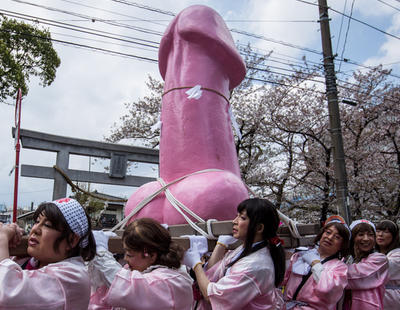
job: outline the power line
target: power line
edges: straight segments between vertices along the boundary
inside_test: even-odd
[[[244,35],[264,40],[280,44],[294,48],[295,48],[318,54],[323,54],[319,51],[318,51],[304,47],[299,46],[289,43],[258,35],[249,33],[241,30],[235,29],[230,29],[231,32],[233,32]],[[148,6],[138,4],[138,3],[133,2],[125,0],[112,0],[110,1],[121,3],[132,6],[151,11],[166,15],[172,16],[176,16],[176,14],[170,11],[167,11]]]
[[[333,7],[328,7],[328,9],[336,13],[344,16],[348,18],[364,25],[375,30],[384,34],[400,40],[400,37],[397,36],[393,34],[387,32],[379,28],[368,23],[358,19],[350,16],[337,10],[332,8]],[[294,0],[296,1],[304,3],[315,6],[318,6],[318,4],[313,3],[303,0]]]
[[[139,38],[136,37],[124,36],[108,32],[86,27],[78,26],[48,19],[41,18],[36,16],[29,15],[0,9],[0,12],[3,12],[3,15],[21,19],[30,21],[35,23],[39,23],[69,30],[76,31],[83,33],[102,37],[131,43],[145,46],[147,47],[158,48],[159,43],[155,41],[152,41]],[[128,40],[122,38],[128,38],[132,40]],[[136,42],[138,41],[141,41],[147,43]],[[156,45],[146,44],[148,43],[154,44]],[[115,37],[120,36],[121,38]],[[136,41],[131,41],[136,40]]]
[[[281,44],[291,47],[307,51],[316,54],[320,55],[321,52],[314,50],[298,46],[285,42],[267,38],[257,35],[238,30],[232,29],[231,31],[239,33],[244,35],[251,36],[256,38],[274,42],[274,43]],[[111,1],[122,3],[129,3],[130,5],[134,5],[144,9],[170,15],[172,14],[175,15],[174,13],[153,8],[126,1],[112,0]],[[364,66],[357,63],[346,58],[344,61],[357,66],[364,67],[371,69],[371,67]],[[19,2],[31,5],[35,5],[26,1],[18,0],[11,0],[14,1]],[[158,46],[159,43],[157,42],[136,38],[134,39],[141,40],[151,42]],[[70,14],[74,15],[75,13],[63,10],[59,10],[63,13]],[[87,16],[83,15],[86,20],[90,20],[94,18],[94,17]],[[80,26],[70,25],[73,27],[78,27]],[[161,37],[161,32],[157,34]],[[59,9],[50,8],[58,11]],[[293,66],[290,64],[286,64],[284,65]],[[119,27],[125,27],[123,24]],[[150,46],[151,48],[155,48],[155,46]],[[67,2],[73,2],[72,0]],[[132,42],[128,43],[136,44]],[[111,10],[107,12],[112,12]],[[92,29],[94,31],[98,31],[93,29]],[[399,76],[391,75],[397,77]],[[272,56],[271,59],[273,62]],[[82,16],[82,14],[79,15]],[[66,1],[68,0],[63,0]],[[86,27],[81,27],[84,28]],[[91,28],[86,28],[89,29]],[[144,29],[147,30],[149,29]]]
[[[229,19],[223,21],[228,22],[239,22],[244,23],[248,22],[255,23],[277,23],[318,23],[318,20],[227,20]]]
[[[76,47],[94,50],[115,55],[122,56],[129,58],[133,58],[139,60],[145,61],[153,63],[159,62],[155,59],[153,59],[146,57],[130,54],[115,51],[87,45],[61,40],[51,38],[47,38],[39,36],[26,33],[21,33],[14,31],[10,31],[2,29],[0,29],[1,32],[5,32],[15,34],[21,35],[38,38],[39,39],[51,41],[57,43],[69,45]]]
[[[339,45],[341,37],[343,23],[344,21],[344,16],[342,15],[340,27],[339,32],[337,44],[336,54],[338,53]],[[346,9],[347,4],[347,0],[345,0],[343,11],[347,10]]]
[[[19,18],[33,22],[39,22],[43,24],[79,32],[83,33],[111,39],[129,43],[138,44],[156,49],[158,48],[158,46],[145,44],[136,42],[137,41],[132,41],[111,36],[95,33],[97,30],[90,28],[72,25],[51,20],[24,14],[9,11],[0,9],[0,12],[4,12],[4,15]],[[74,37],[76,38],[94,41],[106,43],[107,42],[96,40],[63,34],[52,32],[55,34],[66,36]],[[283,67],[269,66],[280,70],[294,72],[296,71],[292,69],[281,68]],[[274,61],[273,57],[269,57],[269,60],[275,62],[283,64],[289,66],[294,66],[286,62],[278,61]],[[304,69],[304,66],[294,65],[302,69]],[[262,57],[256,53],[251,52],[259,57]],[[83,30],[81,29],[88,29],[91,31]],[[241,54],[245,56],[244,52]],[[279,74],[278,71],[274,73]]]
[[[346,14],[336,10],[332,8],[328,8],[332,11],[338,14],[340,14],[348,18],[364,25],[377,31],[394,38],[400,40],[400,37],[397,36],[393,34],[387,32],[372,25],[358,19],[350,16]],[[296,0],[298,1],[300,0]]]
[[[159,62],[155,59],[129,54],[119,52],[101,48],[76,43],[72,42],[55,39],[50,39],[43,37],[35,35],[23,33],[19,33],[14,31],[9,31],[1,29],[0,31],[5,32],[34,37],[45,40],[49,40],[53,42],[58,43],[65,45],[69,45],[74,47],[88,49],[121,57],[128,58],[133,58],[141,61],[145,61],[153,63]],[[325,94],[325,92],[315,90],[311,88],[306,88],[298,86],[290,85],[277,81],[270,80],[251,77],[246,77],[246,79],[276,85],[288,87],[317,93],[321,94]],[[399,103],[399,101],[386,97],[387,100],[397,103]],[[351,91],[352,89],[341,85],[337,85],[340,87]],[[308,79],[304,79],[303,82],[308,81],[318,82],[319,81]],[[382,98],[379,96],[371,95],[371,97]],[[256,68],[257,70],[262,71],[262,69]],[[284,75],[286,74],[278,73],[280,75]],[[352,84],[356,86],[356,84]]]
[[[117,12],[104,9],[88,5],[86,5],[82,3],[70,0],[59,0],[61,1],[81,6],[88,8],[90,8],[104,12],[110,13],[115,15],[132,18],[134,22],[139,20],[144,21],[158,25],[165,26],[164,24],[158,23],[152,20],[145,20],[134,17],[130,15],[122,14]],[[109,21],[119,21],[117,20],[106,20]],[[132,20],[128,20],[131,21],[132,21]]]
[[[265,37],[261,35],[258,35],[246,32],[246,31],[235,29],[230,29],[230,31],[236,33],[255,38],[263,40],[268,41],[286,46],[298,49],[312,53],[320,55],[322,55],[322,52],[309,48],[303,47],[289,43],[282,41],[270,38]]]
[[[351,19],[348,19],[348,23],[346,32],[345,37],[345,38],[341,55],[341,59],[343,59],[343,57],[347,41],[348,35],[349,32]],[[352,3],[350,13],[350,17],[352,16],[355,0],[353,0]],[[339,62],[339,67],[338,71],[340,72],[342,61]]]
[[[236,33],[272,42],[290,47],[295,48],[309,52],[315,54],[322,55],[322,52],[315,50],[299,46],[286,42],[268,38],[258,35],[239,30],[235,29],[230,29],[231,32],[236,32]],[[143,5],[133,2],[125,0],[109,0],[111,1],[121,3],[132,6],[151,11],[170,16],[176,16],[176,14],[170,11],[167,11],[148,6]],[[302,0],[296,0],[296,1],[319,7],[318,4]],[[346,63],[350,63],[354,65],[358,65],[362,67],[366,67],[361,65],[357,64],[357,62],[346,59]],[[334,11],[344,16],[350,18],[346,15],[335,10]],[[366,23],[359,21],[360,22],[370,26]],[[354,18],[350,19],[358,21]]]
[[[391,5],[391,4],[386,3],[386,2],[381,0],[377,0],[377,1],[382,3],[398,11],[400,11],[400,9]]]
[[[176,16],[176,14],[170,11],[163,10],[140,4],[133,2],[125,0],[111,0],[111,1],[124,4],[127,5],[132,6],[150,11],[158,13],[165,15],[168,15],[174,17]]]
[[[89,20],[101,22],[107,24],[114,26],[121,27],[134,30],[139,32],[160,36],[163,34],[161,32],[155,31],[140,27],[134,26],[129,25],[115,22],[111,22],[97,17],[92,17],[82,14],[51,7],[37,4],[26,1],[20,0],[10,0],[12,1],[29,5],[36,7],[42,8],[48,10],[74,16]]]

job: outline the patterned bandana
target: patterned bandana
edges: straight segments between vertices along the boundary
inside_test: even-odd
[[[52,201],[59,209],[63,215],[68,224],[72,231],[76,234],[81,238],[86,235],[84,239],[82,239],[79,245],[81,248],[85,248],[88,244],[88,234],[87,236],[88,228],[88,224],[87,217],[82,206],[76,200],[69,198],[64,198],[58,200]]]
[[[364,219],[359,219],[361,220],[357,220],[351,223],[350,228],[352,231],[354,227],[361,223],[365,223],[370,225],[376,233],[376,229],[374,224],[368,220]]]

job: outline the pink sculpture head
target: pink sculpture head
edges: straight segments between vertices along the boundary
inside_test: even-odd
[[[169,188],[172,194],[187,207],[204,219],[229,220],[235,216],[237,204],[248,197],[247,190],[240,177],[240,172],[229,114],[229,101],[230,91],[242,81],[246,72],[244,63],[235,47],[232,37],[221,16],[209,7],[196,5],[185,9],[174,18],[168,27],[161,41],[159,52],[159,67],[161,75],[165,81],[161,118],[162,124],[160,142],[160,177],[167,183],[192,173],[201,173],[186,177]],[[138,213],[138,217],[148,216],[168,224],[185,223],[182,215],[177,212],[162,192]],[[151,182],[143,186],[129,198],[125,211],[126,215],[132,211],[140,201],[161,187],[160,182]],[[187,90],[198,84],[203,88],[201,97],[197,99],[188,99]],[[218,172],[201,172],[206,169],[220,169]]]
[[[208,82],[211,74],[214,70],[221,71],[229,81],[229,85],[228,89],[231,90],[240,84],[244,78],[246,73],[246,68],[243,60],[237,50],[230,32],[221,16],[209,7],[200,5],[195,5],[187,8],[180,12],[171,22],[167,28],[161,41],[159,51],[159,66],[160,74],[167,83],[172,83],[175,81],[168,81],[168,76],[167,71],[180,71],[179,77],[187,79],[187,82],[197,82],[204,79]],[[194,66],[200,71],[192,72],[182,71],[182,66],[175,67],[182,59],[186,62],[190,62],[189,66]],[[206,65],[210,63],[216,68],[211,68]],[[166,89],[171,86],[167,84]],[[203,76],[198,76],[200,72]]]

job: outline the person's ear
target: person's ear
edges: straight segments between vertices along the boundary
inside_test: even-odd
[[[73,233],[75,234],[71,234],[69,238],[68,246],[68,250],[75,248],[78,245],[80,238],[77,234]]]
[[[260,223],[258,224],[257,225],[256,233],[258,233],[262,234],[264,230],[264,224]]]
[[[152,266],[153,263],[154,264],[157,259],[157,253],[155,252],[153,253],[149,253],[149,258]]]

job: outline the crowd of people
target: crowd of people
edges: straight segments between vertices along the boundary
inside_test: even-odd
[[[241,202],[237,208],[237,215],[233,221],[232,235],[219,236],[216,246],[206,260],[204,253],[208,250],[202,238],[191,238],[190,248],[186,251],[172,239],[167,229],[155,220],[148,218],[136,219],[127,226],[122,237],[125,265],[121,265],[108,250],[108,241],[112,233],[105,231],[92,231],[89,217],[82,206],[75,199],[66,198],[40,204],[34,214],[34,224],[28,235],[27,253],[30,257],[22,258],[10,257],[9,249],[20,244],[24,231],[15,224],[0,224],[0,309],[60,310],[113,309],[238,309],[329,310],[333,309],[354,310],[400,310],[400,245],[398,224],[386,219],[376,225],[364,219],[354,221],[349,227],[339,215],[328,218],[314,242],[313,248],[297,250],[287,262],[282,240],[276,235],[280,221],[275,206],[267,199],[253,198]],[[227,249],[239,240],[242,244],[231,250]]]

